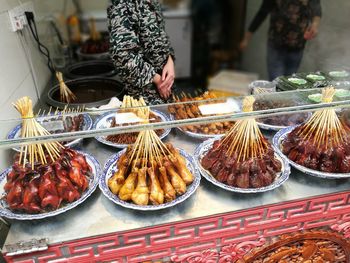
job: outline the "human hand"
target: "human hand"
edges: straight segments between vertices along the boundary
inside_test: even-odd
[[[239,47],[240,51],[244,51],[247,47],[249,43],[252,36],[252,33],[250,32],[246,32],[244,37],[242,41],[240,43]]]
[[[171,93],[171,89],[174,83],[175,77],[175,71],[174,64],[173,60],[171,56],[169,56],[168,60],[164,67],[162,71],[162,75],[161,80],[162,82],[160,88],[166,91],[166,98],[168,98],[169,97]]]
[[[153,79],[153,82],[156,86],[159,93],[161,97],[161,98],[166,99],[169,97],[168,92],[167,90],[161,87],[162,82],[161,77],[159,74],[156,74]]]
[[[309,40],[313,39],[317,36],[318,32],[319,24],[319,19],[314,19],[314,20],[311,25],[307,28],[304,34],[304,38],[307,40]]]

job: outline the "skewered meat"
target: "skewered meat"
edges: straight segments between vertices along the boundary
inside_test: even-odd
[[[160,175],[159,179],[161,186],[164,191],[164,196],[166,201],[169,202],[175,199],[176,197],[176,192],[174,188],[170,182],[169,181],[165,167],[160,167],[159,169]]]
[[[194,118],[202,117],[203,116],[200,110],[199,106],[206,104],[223,102],[221,101],[215,100],[215,102],[202,102],[200,101],[213,99],[217,98],[216,95],[210,92],[206,92],[200,96],[193,98],[185,96],[181,98],[175,98],[175,102],[188,102],[185,104],[178,104],[169,106],[168,111],[178,120]],[[183,130],[195,133],[206,134],[223,134],[227,132],[232,126],[234,122],[225,122],[223,123],[215,123],[199,125],[194,126],[192,125],[182,127]]]
[[[119,192],[119,198],[124,201],[128,201],[131,200],[132,194],[134,192],[139,169],[135,167],[131,173],[127,178],[125,181],[124,185],[121,188]]]
[[[149,201],[149,191],[146,180],[146,173],[147,169],[145,166],[138,171],[138,182],[135,190],[132,194],[131,198],[134,203],[138,205],[147,205]]]
[[[289,126],[298,125],[302,123],[307,120],[309,114],[305,113],[295,113],[293,114],[281,115],[262,118],[258,120],[261,122],[269,125],[280,126]],[[255,101],[254,106],[254,110],[265,110],[279,108],[289,107],[295,105],[289,100],[282,100],[278,101],[274,100],[273,101],[265,100],[261,100],[263,99]]]
[[[270,144],[261,133],[254,118],[237,121],[227,135],[220,140],[216,140],[213,144],[211,149],[202,157],[201,162],[202,167],[210,172],[213,177],[220,182],[232,186],[242,188],[260,188],[270,185],[274,180],[277,173],[281,172],[282,166],[281,162],[276,159],[274,152]],[[246,97],[243,102],[243,111],[248,112],[253,110],[254,97]]]
[[[147,171],[151,181],[150,192],[150,201],[154,204],[156,205],[163,204],[164,200],[164,193],[161,187],[157,176],[156,176],[153,168],[148,168]]]
[[[169,161],[165,161],[164,164],[165,167],[168,175],[169,175],[171,182],[177,194],[181,195],[185,193],[186,191],[186,185],[184,181],[182,179],[180,175],[176,172],[174,167]]]
[[[282,167],[280,161],[275,158],[273,150],[270,145],[268,149],[261,157],[258,157],[244,161],[237,161],[237,155],[232,156],[228,156],[225,150],[217,147],[222,141],[218,140],[213,143],[213,148],[208,151],[203,157],[201,161],[202,167],[207,170],[219,181],[228,185],[243,188],[258,188],[270,185],[274,180],[277,173],[280,172]]]
[[[289,133],[286,139],[283,140],[282,145],[282,151],[291,160],[301,165],[311,169],[329,173],[346,173],[350,172],[348,163],[350,155],[349,146],[350,141],[349,128],[347,125],[340,121],[334,109],[324,109],[314,113],[310,120],[304,124],[299,126]],[[334,87],[322,89],[322,101],[327,103],[331,102],[335,93]]]
[[[301,165],[314,170],[332,173],[350,173],[350,153],[348,153],[346,145],[350,144],[350,139],[349,135],[344,136],[341,144],[334,145],[334,138],[328,138],[328,143],[313,142],[313,136],[310,136],[310,139],[306,139],[302,136],[300,134],[304,126],[299,126],[290,133],[289,133],[287,137],[282,143],[282,150],[284,154],[288,156],[289,159]]]
[[[186,161],[174,147],[170,144],[164,144],[154,130],[145,130],[140,132],[135,140],[136,142],[133,146],[129,146],[126,151],[122,154],[117,162],[117,171],[108,181],[108,185],[111,191],[115,194],[119,193],[119,199],[126,201],[130,201],[140,206],[149,205],[159,205],[174,200],[177,195],[181,195],[185,193],[187,189],[186,182],[189,186],[193,182],[194,178],[188,169]],[[144,106],[137,109],[137,115],[147,122],[151,112],[149,108],[145,106],[142,97],[139,102],[130,97],[124,96],[122,111],[128,111],[133,104]]]
[[[135,143],[139,133],[137,132],[132,132],[134,133],[119,134],[106,136],[108,137],[106,139],[111,142],[119,144],[131,144]],[[152,112],[150,114],[150,123],[154,123],[161,122],[162,120],[160,117]],[[126,126],[130,124],[118,125],[116,122],[115,118],[113,118],[111,125],[111,127]],[[158,129],[160,130],[155,130],[155,131],[158,136],[164,133],[164,130],[162,129]]]
[[[84,156],[70,149],[65,149],[60,153],[60,157],[54,162],[44,165],[36,163],[33,169],[28,163],[24,168],[16,159],[11,171],[7,176],[7,181],[4,187],[6,194],[5,199],[11,210],[29,213],[39,213],[58,209],[63,204],[70,203],[80,198],[82,193],[88,188],[88,179],[91,172],[91,168],[88,164]]]
[[[128,159],[123,157],[119,160],[118,165],[119,169],[118,170],[108,181],[108,183],[109,187],[113,194],[117,195],[120,189],[125,182],[125,176],[127,172],[128,167]]]

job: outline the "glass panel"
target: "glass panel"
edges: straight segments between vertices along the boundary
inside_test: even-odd
[[[194,98],[185,99],[188,101],[162,105],[150,106],[150,110],[156,114],[151,116],[150,123],[141,123],[137,119],[137,112],[143,107],[129,108],[122,115],[121,108],[115,109],[88,111],[76,113],[64,114],[64,123],[61,117],[55,116],[46,113],[35,118],[41,123],[54,134],[51,135],[39,136],[20,139],[20,129],[21,119],[5,120],[0,120],[1,130],[1,136],[0,147],[5,148],[14,147],[31,143],[36,142],[61,141],[70,142],[77,139],[135,132],[146,129],[166,129],[176,127],[188,127],[183,129],[193,132],[204,134],[213,134],[227,131],[229,126],[218,125],[211,130],[207,127],[202,127],[198,128],[198,125],[222,122],[228,122],[240,119],[253,117],[266,119],[266,117],[277,116],[306,112],[310,112],[328,107],[341,108],[349,107],[350,103],[350,88],[342,88],[335,96],[332,103],[318,103],[321,89],[314,89],[300,90],[272,93],[265,93],[254,95],[256,100],[253,112],[242,112],[241,108],[244,97],[236,97],[214,98],[199,101]],[[117,124],[111,125],[118,112]],[[291,125],[286,121],[285,126]]]

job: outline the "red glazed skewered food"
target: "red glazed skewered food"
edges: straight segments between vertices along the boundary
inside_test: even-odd
[[[108,180],[108,186],[112,193],[118,196],[122,201],[128,201],[141,206],[152,204],[157,205],[173,201],[178,196],[183,195],[186,191],[188,186],[193,182],[194,178],[186,165],[186,161],[174,147],[170,144],[163,144],[162,142],[153,130],[146,130],[139,133],[137,140],[134,146],[129,146],[124,154],[121,155],[117,162],[118,171]],[[144,119],[148,119],[149,109],[144,109]]]
[[[293,130],[282,143],[282,151],[289,159],[298,164],[314,170],[331,173],[350,173],[350,145],[349,128],[340,121],[334,109],[324,109],[317,112],[311,117],[309,121]],[[327,88],[323,90],[323,102],[331,102],[335,92],[334,88]]]
[[[277,159],[271,146],[261,133],[254,119],[238,120],[228,134],[220,140],[214,142],[213,146],[200,161],[203,168],[209,171],[218,181],[231,186],[242,188],[260,188],[269,185],[273,183],[277,174],[281,172],[282,166],[281,162]],[[252,106],[254,102],[254,97],[247,97],[243,102],[243,112],[252,111]]]
[[[33,169],[29,163],[24,167],[19,161],[18,155],[11,171],[7,176],[7,182],[4,187],[6,194],[6,201],[10,208],[15,211],[24,212],[32,214],[55,210],[66,203],[71,203],[79,199],[84,191],[88,188],[91,169],[86,160],[85,156],[70,149],[65,149],[60,151],[58,159],[54,162],[50,162],[47,164],[36,163]]]
[[[73,150],[65,148],[57,142],[52,143],[36,144],[32,144],[28,146],[22,146],[20,154],[16,155],[15,162],[11,170],[7,175],[7,182],[4,187],[6,194],[4,197],[10,209],[19,212],[23,212],[32,214],[55,210],[67,203],[71,203],[79,199],[84,191],[89,187],[89,178],[91,174],[91,168],[87,162],[85,156]],[[22,137],[28,137],[42,135],[49,135],[49,132],[46,130],[33,118],[32,103],[28,97],[24,97],[16,102],[15,107],[21,114],[23,119],[22,130]]]
[[[169,112],[178,120],[196,118],[202,117],[203,116],[199,108],[200,105],[204,104],[208,104],[211,102],[201,102],[202,100],[206,100],[218,98],[212,92],[206,92],[202,95],[194,98],[184,96],[180,99],[181,98],[175,98],[175,102],[182,102],[199,101],[194,103],[190,103],[180,104],[169,106]],[[223,134],[230,130],[234,122],[221,122],[219,123],[214,123],[199,125],[192,125],[181,127],[185,131],[187,131],[195,133],[206,134],[210,135]],[[219,103],[219,100],[214,102]]]
[[[117,113],[123,113],[127,112],[134,113],[138,118],[140,113],[140,111],[136,108],[139,107],[144,107],[146,106],[144,101],[142,97],[140,100],[136,100],[129,96],[124,96],[123,101],[121,108],[123,108]],[[135,132],[133,133],[119,134],[107,136],[106,140],[119,144],[131,144],[135,143],[139,133]],[[151,123],[161,122],[163,120],[153,112],[150,112],[148,121]],[[111,123],[111,127],[124,126],[130,125],[129,123],[121,124],[117,124],[117,122],[115,118],[114,118]],[[164,131],[163,129],[158,129],[160,130],[155,130],[155,132],[158,136],[165,132]],[[128,109],[128,108],[132,108],[133,109]]]

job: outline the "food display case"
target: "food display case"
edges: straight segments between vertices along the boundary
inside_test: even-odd
[[[263,109],[252,108],[247,110],[247,97],[210,98],[201,101],[191,98],[171,104],[151,106],[138,105],[130,108],[134,113],[148,110],[166,117],[154,122],[131,121],[130,112],[122,109],[56,113],[64,118],[88,115],[95,124],[86,129],[60,129],[56,133],[21,138],[17,127],[17,136],[13,135],[13,129],[22,123],[22,119],[0,121],[2,125],[0,147],[6,166],[11,167],[15,150],[26,145],[42,144],[60,141],[67,143],[78,140],[72,147],[78,152],[89,154],[85,156],[95,176],[82,196],[71,204],[66,204],[55,211],[44,211],[28,214],[10,209],[3,191],[9,171],[5,170],[0,177],[2,194],[0,213],[10,227],[2,252],[8,262],[259,262],[256,255],[270,252],[267,247],[279,244],[276,237],[290,239],[292,253],[297,254],[294,242],[302,242],[300,246],[313,250],[309,254],[301,252],[299,257],[312,258],[332,257],[324,244],[331,244],[341,251],[337,255],[340,262],[347,262],[349,250],[348,244],[350,221],[350,173],[344,172],[335,177],[315,176],[300,169],[278,149],[281,137],[276,138],[276,129],[264,129],[263,120],[294,114],[305,113],[305,122],[317,111],[332,110],[346,126],[348,114],[342,114],[350,105],[350,97],[344,96],[319,103],[310,100],[310,95],[319,93],[321,89],[304,89],[274,93],[264,93],[248,97],[251,102],[268,101]],[[255,126],[251,119],[257,119],[256,127],[261,126],[261,143],[268,146],[278,164],[278,174],[261,185],[253,182],[247,185],[238,181],[237,177],[235,183],[218,179],[209,172],[215,166],[204,169],[203,159],[216,141],[234,137],[222,134],[222,126],[235,127],[237,123]],[[172,166],[180,175],[185,170],[192,174],[181,195],[177,190],[173,198],[158,203],[153,200],[141,205],[136,202],[120,200],[120,196],[114,195],[109,180],[121,169],[116,169],[116,163],[129,152],[133,161],[134,154],[147,158],[148,154],[159,156],[163,150],[183,161],[183,169],[179,169],[176,163],[165,158],[164,165],[170,175]],[[100,142],[112,135],[124,135],[159,130],[170,131],[161,138],[150,135],[151,141],[142,144],[142,139],[136,140],[132,148],[125,145],[119,148]],[[52,114],[45,113],[34,117],[38,123],[51,122]],[[110,125],[117,117],[128,119],[120,125]],[[104,120],[104,125],[95,125],[108,114],[113,118]],[[187,111],[186,117],[180,119],[178,111]],[[309,240],[315,240],[312,248],[308,248]],[[247,133],[242,133],[242,141],[246,141]],[[141,152],[148,147],[154,149],[146,153]],[[140,151],[132,151],[138,145],[142,146]],[[255,128],[253,137],[260,133]],[[160,167],[156,174],[162,176]],[[291,127],[284,127],[279,133]],[[268,255],[277,259],[278,255]],[[161,185],[165,184],[162,178]]]

